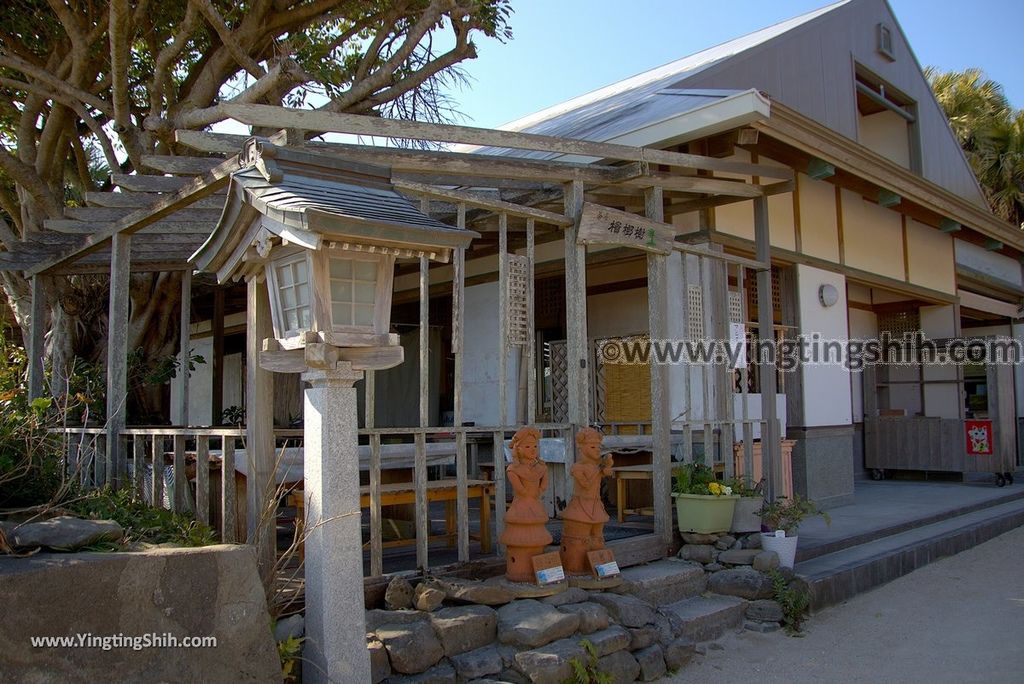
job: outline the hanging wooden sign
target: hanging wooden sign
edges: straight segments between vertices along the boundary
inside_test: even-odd
[[[626,212],[584,202],[578,225],[577,244],[610,244],[627,246],[658,254],[667,255],[671,253],[677,231],[673,226]]]

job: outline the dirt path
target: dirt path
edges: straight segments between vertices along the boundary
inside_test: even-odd
[[[974,682],[1019,684],[1024,681],[1024,528],[1019,528],[960,554],[938,561],[879,588],[811,617],[804,638],[789,638],[781,632],[763,635],[747,631],[721,640],[724,650],[711,650],[696,659],[671,681],[679,682],[822,683],[880,682],[941,684]]]

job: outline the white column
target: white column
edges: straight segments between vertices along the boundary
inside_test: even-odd
[[[349,362],[338,362],[336,370],[310,370],[302,375],[309,386],[305,391],[304,415],[305,481],[305,627],[307,635],[303,682],[367,682],[371,680],[370,662],[365,639],[365,631],[357,418],[357,394],[353,384],[362,378],[362,371],[353,371]]]

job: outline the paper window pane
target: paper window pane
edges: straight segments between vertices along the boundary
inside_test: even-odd
[[[355,296],[354,301],[358,303],[371,304],[374,302],[375,289],[375,285],[372,283],[357,282],[355,285]]]
[[[299,328],[298,321],[297,311],[293,309],[293,310],[286,311],[286,326],[288,330],[295,330]]]
[[[279,284],[282,287],[288,286],[292,284],[292,271],[290,266],[286,265],[277,269]]]
[[[337,303],[332,306],[332,319],[333,325],[343,325],[347,326],[352,324],[352,309],[351,304],[344,303],[340,304]]]
[[[374,307],[371,305],[356,304],[354,307],[354,325],[369,326],[373,324],[373,315]]]
[[[352,286],[351,282],[332,280],[331,283],[331,298],[333,302],[339,303],[352,302]]]
[[[355,279],[373,282],[376,282],[377,267],[377,263],[366,261],[355,261]]]
[[[283,287],[281,290],[282,303],[284,308],[287,309],[292,308],[296,306],[295,296],[293,287]]]
[[[309,302],[308,284],[301,284],[296,286],[295,291],[296,304],[300,306],[308,306]]]
[[[295,273],[295,282],[299,283],[303,283],[307,282],[307,267],[305,259],[303,259],[294,263]]]
[[[352,278],[352,262],[350,259],[332,258],[329,260],[330,264],[330,278]]]
[[[299,309],[300,314],[301,326],[302,328],[307,329],[311,327],[310,316],[310,311],[309,307],[303,307]]]

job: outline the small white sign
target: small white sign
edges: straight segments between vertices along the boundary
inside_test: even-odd
[[[562,566],[556,566],[536,571],[537,583],[543,585],[563,581],[565,578],[564,570]]]
[[[620,570],[615,560],[595,566],[595,570],[599,579],[608,577],[620,574]]]
[[[730,340],[730,347],[728,351],[730,359],[730,367],[733,369],[746,369],[748,365],[746,343],[746,327],[744,323],[730,322],[729,326]]]

